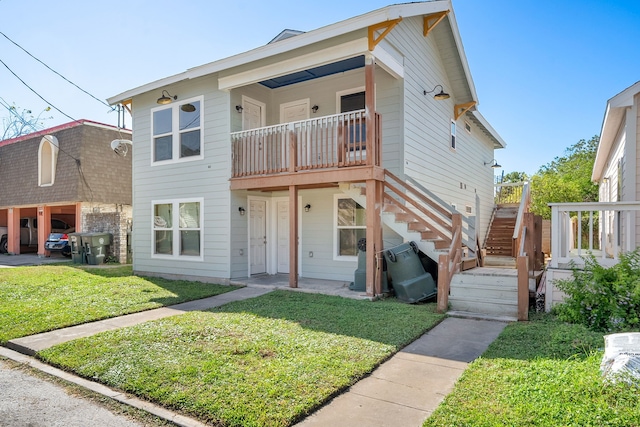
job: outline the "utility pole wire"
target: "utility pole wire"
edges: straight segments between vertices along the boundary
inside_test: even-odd
[[[48,101],[32,88],[17,75],[5,62],[0,59],[0,63],[6,67],[12,74],[30,90],[37,96],[41,99],[48,105],[49,105],[56,110],[73,121],[79,121],[72,117],[62,111],[54,105]]]
[[[104,105],[108,107],[114,112],[115,108],[111,106],[102,100],[101,100],[71,81],[50,67],[44,62],[37,58],[24,48],[14,41],[1,31],[0,30],[0,34],[6,38],[10,42],[22,50],[27,54],[40,63],[48,69],[75,87],[86,94]]]

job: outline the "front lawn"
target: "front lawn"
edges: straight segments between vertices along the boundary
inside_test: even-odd
[[[509,325],[481,358],[473,362],[463,374],[452,392],[425,423],[423,427],[448,426],[470,427],[495,426],[588,426],[599,427],[603,426],[640,427],[640,406],[638,398],[640,391],[637,386],[604,382],[600,375],[599,366],[602,357],[604,344],[602,333],[592,332],[581,326],[563,323],[548,314],[530,322]]]
[[[237,289],[233,287],[185,281],[179,281],[133,276],[131,266],[107,268],[81,268],[60,265],[54,266],[41,266],[0,269],[0,344],[4,344],[11,339],[69,326],[211,296]]]
[[[286,426],[303,417],[331,397],[355,382],[397,351],[437,324],[444,317],[435,312],[435,304],[409,305],[392,300],[374,302],[345,299],[338,297],[282,291],[277,291],[260,297],[232,303],[203,312],[193,312],[69,342],[41,352],[39,356],[48,362],[193,416],[217,426]]]

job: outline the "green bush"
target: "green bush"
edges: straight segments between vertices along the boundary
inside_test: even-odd
[[[573,279],[558,280],[557,287],[568,295],[565,302],[555,307],[555,311],[561,320],[573,323],[581,324],[592,330],[600,332],[617,332],[637,329],[640,325],[640,252],[637,248],[635,251],[620,255],[619,263],[611,267],[604,267],[598,264],[595,256],[591,255],[584,258],[585,262],[584,269],[579,269],[573,266]]]

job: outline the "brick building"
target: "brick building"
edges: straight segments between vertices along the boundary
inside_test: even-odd
[[[35,217],[41,225],[37,230],[37,252],[41,257],[50,255],[43,247],[51,228],[51,219],[59,219],[74,227],[77,232],[108,232],[113,234],[114,240],[111,246],[111,254],[124,263],[127,257],[126,240],[127,230],[131,225],[132,181],[131,156],[117,156],[109,144],[116,139],[131,139],[131,131],[86,120],[80,120],[0,142],[0,229],[6,227],[7,248],[9,253],[15,254],[36,249],[36,244],[20,246],[21,219]]]

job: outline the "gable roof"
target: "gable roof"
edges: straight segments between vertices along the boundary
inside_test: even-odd
[[[217,73],[267,58],[289,52],[320,42],[366,28],[379,23],[395,19],[429,15],[434,13],[450,11],[430,36],[436,37],[436,42],[441,52],[452,86],[450,90],[461,103],[475,102],[469,113],[477,112],[478,99],[460,36],[451,0],[429,0],[427,1],[397,4],[388,6],[307,32],[300,32],[293,30],[284,30],[268,44],[246,52],[188,69],[184,72],[155,81],[126,91],[107,99],[109,104],[126,103],[135,96],[176,83]],[[505,148],[506,143],[479,113],[471,118],[492,141],[495,148]],[[280,78],[288,79],[295,76],[291,74],[263,81],[264,86],[278,87],[282,84],[276,80]],[[303,75],[295,77],[305,79]]]
[[[600,135],[600,138],[592,173],[591,180],[595,182],[599,181],[602,176],[606,163],[620,127],[625,117],[626,109],[633,106],[634,96],[640,92],[640,80],[619,93],[607,101],[603,122]]]
[[[84,119],[80,119],[75,121],[70,122],[46,129],[40,130],[35,132],[4,140],[0,140],[0,147],[27,140],[58,132],[64,130],[73,128],[82,125],[86,125],[114,130],[116,130],[130,135],[132,131],[127,129],[119,128],[118,127],[89,120]]]

